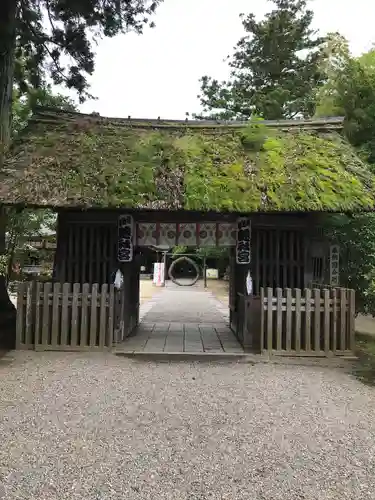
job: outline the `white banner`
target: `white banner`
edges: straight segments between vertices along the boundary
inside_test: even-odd
[[[153,283],[157,286],[164,286],[164,263],[154,263]]]

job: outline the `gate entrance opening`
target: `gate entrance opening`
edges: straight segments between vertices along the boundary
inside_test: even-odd
[[[164,252],[158,257],[165,265],[165,287],[157,287],[148,277],[140,282],[141,303],[140,310],[140,323],[130,336],[124,339],[120,348],[123,352],[170,352],[181,353],[198,352],[223,353],[227,352],[240,353],[244,351],[231,330],[229,324],[228,281],[205,279],[206,262],[217,263],[218,259],[214,256],[210,258],[211,249],[207,249],[204,255],[190,248],[183,252],[181,248],[176,248],[169,252]],[[141,264],[142,268],[151,269],[156,256],[156,251],[153,259],[148,252],[148,258],[144,258]],[[142,292],[146,289],[146,294],[151,288],[153,297],[147,301],[142,303]],[[228,265],[228,252],[224,248],[222,254],[227,256],[225,262],[220,265],[226,269]]]

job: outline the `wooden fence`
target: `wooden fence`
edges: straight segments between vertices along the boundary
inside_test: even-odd
[[[113,285],[82,284],[26,282],[18,284],[17,311],[16,349],[84,351],[103,350],[111,348],[114,336],[114,315],[116,295]]]
[[[237,336],[244,346],[245,350],[253,350],[278,355],[317,356],[346,355],[352,353],[354,349],[355,317],[355,291],[341,288],[319,289],[286,289],[260,288],[260,296],[254,297],[239,297],[242,311],[242,331],[237,331]]]

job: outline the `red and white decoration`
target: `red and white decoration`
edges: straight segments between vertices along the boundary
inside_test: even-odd
[[[161,246],[166,246],[173,247],[177,245],[178,245],[177,240],[177,224],[171,223],[160,223],[160,228],[158,241],[158,245]]]
[[[184,246],[196,246],[197,244],[197,225],[194,223],[182,223],[184,224],[179,224],[178,239],[178,244]]]
[[[202,223],[198,225],[198,241],[200,247],[213,247],[217,246],[217,223],[207,222],[206,223]]]
[[[236,245],[237,223],[217,223],[213,222],[191,223],[141,223],[137,223],[136,245],[141,246],[155,246],[172,247],[179,245],[194,247],[213,247],[217,246],[222,247],[230,247]]]
[[[226,247],[235,246],[236,244],[237,227],[235,224],[227,223],[219,223],[217,231],[217,239],[219,247]]]
[[[157,228],[157,223],[138,223],[137,228],[137,242],[139,246],[157,246],[157,239],[158,235]]]

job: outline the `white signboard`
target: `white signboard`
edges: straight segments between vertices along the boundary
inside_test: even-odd
[[[25,274],[39,274],[42,270],[42,266],[34,265],[36,266],[24,266],[22,269]]]
[[[206,275],[207,279],[218,279],[218,269],[208,268],[206,270]]]

